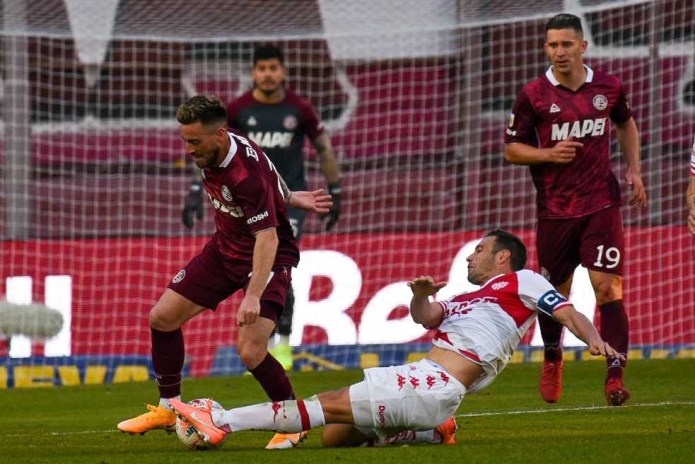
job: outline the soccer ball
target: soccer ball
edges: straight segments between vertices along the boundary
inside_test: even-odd
[[[201,436],[197,433],[196,429],[184,419],[180,418],[177,418],[175,427],[176,433],[180,441],[188,448],[194,450],[203,450],[216,448],[222,445],[223,442],[217,445],[211,445],[204,441]],[[212,410],[222,410],[224,409],[222,405],[214,400],[207,398],[202,399],[194,399],[188,402],[189,405],[199,407],[207,407],[208,401]]]

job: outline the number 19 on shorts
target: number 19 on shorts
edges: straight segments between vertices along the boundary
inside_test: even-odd
[[[604,245],[598,245],[597,248],[597,259],[594,263],[594,266],[609,269],[615,268],[620,262],[620,250],[615,247],[610,247],[604,250]]]

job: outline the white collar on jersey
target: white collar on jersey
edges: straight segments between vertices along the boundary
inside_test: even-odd
[[[560,83],[555,77],[552,71],[553,67],[552,64],[546,72],[546,76],[549,81],[555,86],[561,85]],[[585,82],[588,83],[592,82],[593,78],[593,74],[594,74],[592,69],[585,65],[584,66],[587,73]]]
[[[225,158],[221,164],[219,166],[220,168],[224,168],[228,166],[232,160],[237,150],[237,144],[233,137],[232,137],[231,133],[227,133],[230,140],[230,148]]]

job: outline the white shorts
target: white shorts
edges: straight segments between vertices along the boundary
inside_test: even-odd
[[[359,427],[394,430],[404,429],[415,430],[427,430],[434,429],[455,413],[466,392],[466,388],[438,364],[426,359],[417,362],[399,366],[371,368],[364,371],[365,380],[351,386],[349,392],[355,424]]]

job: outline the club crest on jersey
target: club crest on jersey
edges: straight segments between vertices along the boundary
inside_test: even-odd
[[[226,201],[232,202],[233,200],[233,198],[229,189],[226,185],[223,185],[221,188],[221,193],[223,197]]]
[[[497,291],[502,289],[508,286],[510,282],[504,281],[501,282],[498,282],[494,283],[491,287],[492,289]]]
[[[293,130],[297,128],[298,124],[298,122],[297,118],[293,115],[289,115],[284,118],[283,123],[284,128],[288,130]]]
[[[593,106],[598,110],[604,110],[608,107],[608,102],[607,98],[603,95],[599,94],[600,95],[596,95],[593,99]]]

